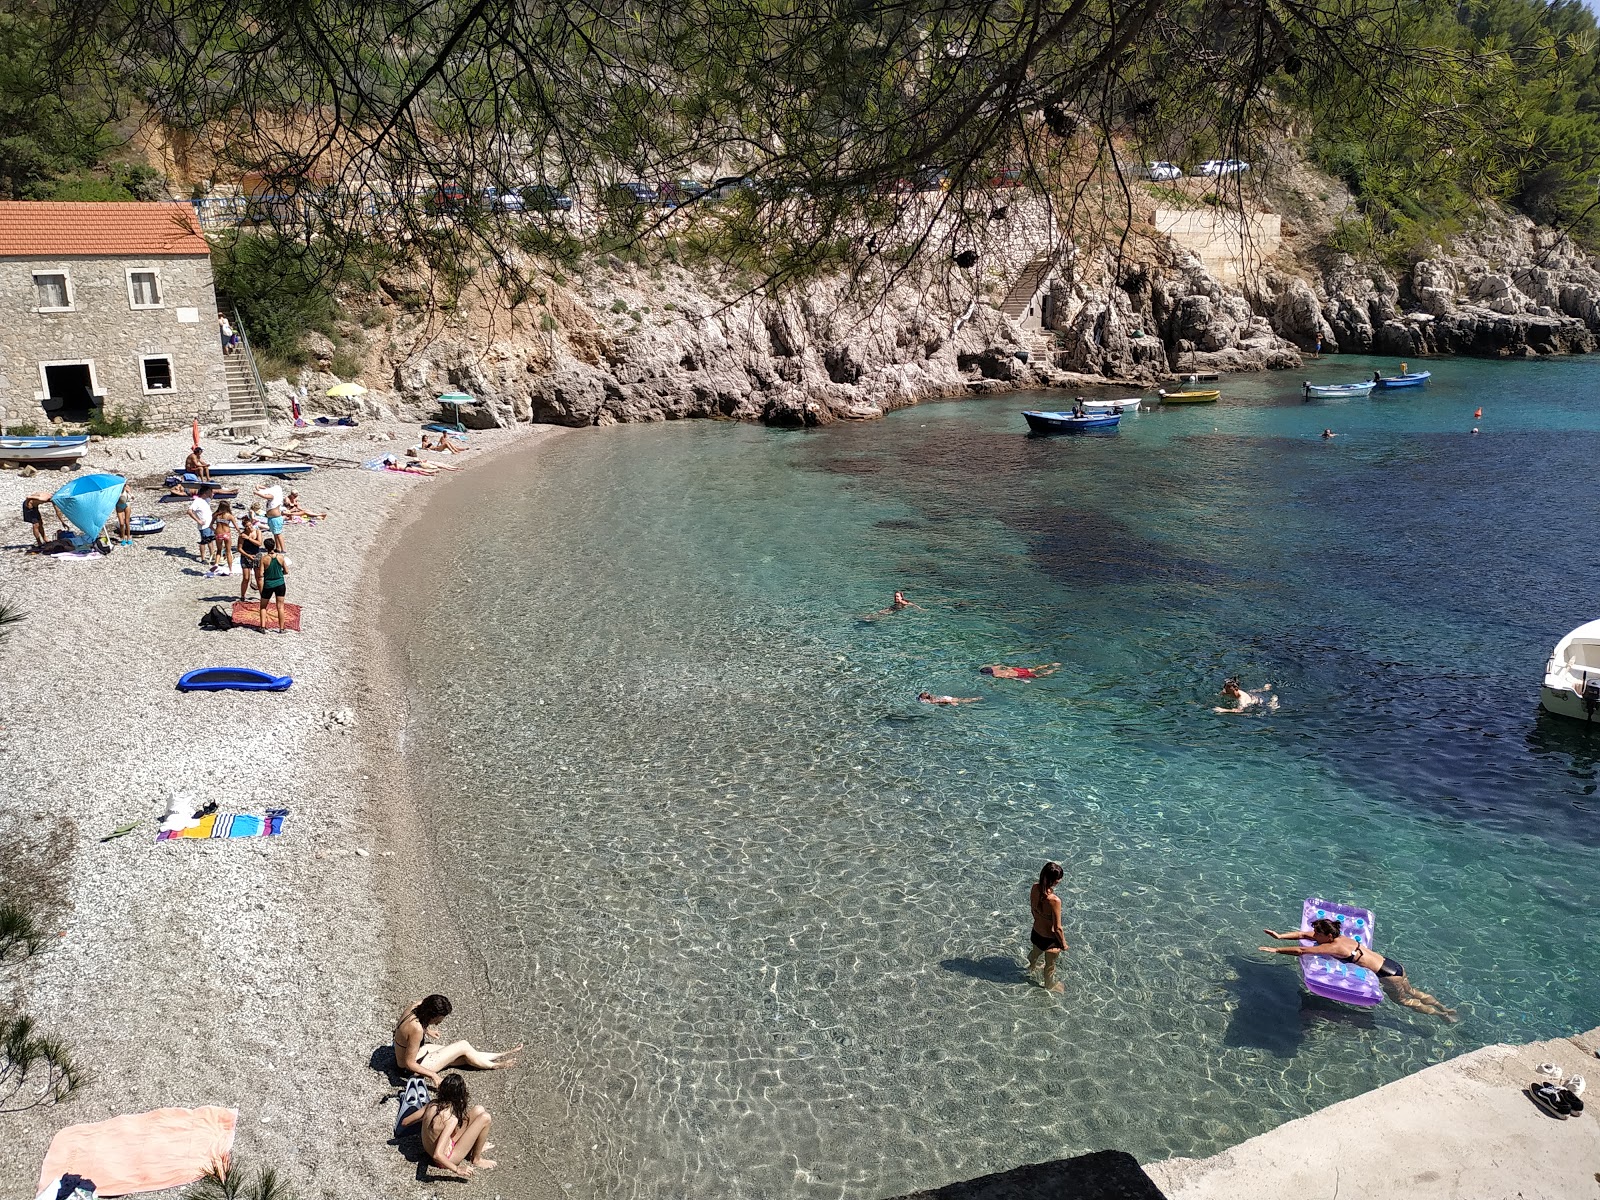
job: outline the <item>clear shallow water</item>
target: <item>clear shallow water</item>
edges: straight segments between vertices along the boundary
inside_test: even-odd
[[[799,434],[710,423],[575,432],[483,478],[409,602],[428,622],[411,642],[419,769],[441,807],[475,814],[445,856],[491,915],[481,953],[495,1004],[553,1060],[556,1096],[525,1097],[570,1194],[650,1197],[874,1197],[1108,1145],[1147,1159],[1210,1153],[1286,1120],[1486,1042],[1552,1035],[1600,1023],[1592,917],[1600,891],[1600,738],[1535,713],[1539,670],[1556,638],[1600,609],[1600,533],[1591,481],[1600,443],[1600,361],[1438,364],[1429,390],[1392,399],[1304,404],[1286,375],[1227,379],[1223,405],[1141,413],[1110,438],[1029,439],[1017,410],[1061,396],[927,404],[874,423]],[[1370,904],[1381,946],[1464,1015],[1453,1027],[1389,1006],[1364,1015],[1303,996],[1291,963],[1254,953],[1264,925],[1289,926],[1308,892]],[[1027,886],[1048,856],[1066,864],[1064,997],[1023,985]],[[1277,684],[1284,707],[1261,719],[1213,715],[1221,677]],[[980,678],[980,663],[1063,663],[1053,679],[1030,684]],[[864,622],[900,586],[928,610]],[[917,705],[920,689],[984,697],[959,711]],[[1369,359],[1312,365],[1311,379],[1359,379]]]

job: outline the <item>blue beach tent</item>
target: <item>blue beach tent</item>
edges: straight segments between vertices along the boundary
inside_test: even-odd
[[[112,515],[117,501],[125,485],[125,479],[117,474],[98,473],[78,477],[56,491],[51,498],[59,512],[89,540],[97,538]]]

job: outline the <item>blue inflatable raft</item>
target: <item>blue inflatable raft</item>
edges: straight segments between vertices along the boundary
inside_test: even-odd
[[[235,667],[211,667],[190,671],[181,676],[177,684],[177,689],[184,692],[233,690],[254,691],[283,691],[288,689],[293,682],[290,676],[276,676],[255,669]]]

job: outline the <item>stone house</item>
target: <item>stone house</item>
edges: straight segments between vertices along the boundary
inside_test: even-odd
[[[0,202],[0,412],[11,424],[44,426],[49,420],[85,421],[98,409],[108,418],[139,419],[156,428],[227,419],[229,395],[208,246],[191,205],[176,203]]]

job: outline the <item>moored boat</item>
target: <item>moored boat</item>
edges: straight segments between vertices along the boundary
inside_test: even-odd
[[[1600,728],[1600,619],[1580,626],[1558,642],[1545,668],[1540,703],[1546,711],[1586,722]]]
[[[1080,402],[1082,408],[1090,415],[1123,415],[1139,411],[1141,397],[1107,400],[1084,400]]]
[[[1038,433],[1075,433],[1116,429],[1120,420],[1120,414],[1094,414],[1076,415],[1070,411],[1043,411],[1025,410],[1023,414],[1031,430]]]
[[[1318,385],[1307,382],[1303,385],[1303,391],[1306,399],[1320,398],[1333,399],[1367,397],[1377,385],[1375,381],[1364,381],[1359,383]]]
[[[70,436],[0,436],[0,460],[25,464],[46,464],[75,462],[88,451],[88,435]]]
[[[1431,371],[1422,371],[1418,372],[1406,372],[1393,376],[1382,376],[1375,373],[1374,386],[1381,389],[1394,389],[1420,386],[1426,383],[1431,377]]]
[[[1220,395],[1220,389],[1189,389],[1180,391],[1168,392],[1163,390],[1158,392],[1162,404],[1205,404],[1218,402]]]

